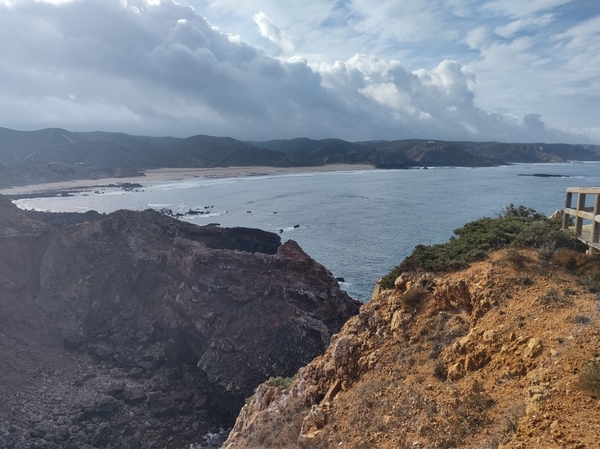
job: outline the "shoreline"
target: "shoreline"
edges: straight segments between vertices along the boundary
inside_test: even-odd
[[[180,180],[194,178],[227,178],[274,175],[306,173],[316,173],[342,171],[373,170],[375,166],[364,164],[331,164],[322,166],[284,167],[256,166],[234,167],[188,168],[164,168],[144,170],[144,175],[118,178],[86,179],[35,184],[0,189],[0,195],[15,197],[22,195],[43,194],[67,192],[73,192],[85,189],[107,187],[119,187],[119,185],[128,183],[145,185],[157,182]]]

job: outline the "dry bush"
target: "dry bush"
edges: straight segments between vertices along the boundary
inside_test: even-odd
[[[572,303],[571,299],[564,295],[565,294],[560,293],[553,289],[549,289],[547,293],[539,298],[540,302],[543,304],[544,308],[560,308],[568,306]]]
[[[580,275],[580,282],[587,292],[594,293],[600,293],[600,263],[597,262],[597,260],[591,260],[588,263],[579,269],[577,270]]]
[[[577,315],[569,317],[568,316],[568,321],[577,324],[587,325],[591,324],[591,318],[581,315]]]
[[[506,443],[510,436],[511,435],[517,432],[520,420],[525,415],[526,409],[525,405],[522,403],[518,403],[508,414],[504,416],[505,427],[488,445],[488,449],[498,449],[500,445]]]
[[[554,253],[551,259],[552,263],[568,270],[574,270],[584,265],[588,262],[589,258],[585,253],[578,252],[573,250],[565,249],[561,249]]]
[[[447,377],[447,369],[443,362],[439,361],[437,361],[434,367],[434,369],[433,373],[434,377],[438,379],[438,380],[445,381]]]
[[[520,251],[513,247],[509,247],[503,255],[501,260],[505,263],[510,265],[517,269],[523,268],[527,259]]]
[[[476,433],[489,423],[489,418],[486,411],[496,403],[484,389],[480,381],[474,381],[468,390],[457,397],[454,406],[449,410],[448,419],[450,426],[450,431],[446,433],[438,443],[437,447],[448,448],[459,446],[470,436]]]
[[[400,300],[403,310],[411,310],[415,308],[427,294],[426,290],[420,287],[415,287],[410,289],[400,296]]]
[[[578,387],[593,394],[597,394],[600,393],[600,363],[596,362],[590,364],[580,372],[578,383]]]

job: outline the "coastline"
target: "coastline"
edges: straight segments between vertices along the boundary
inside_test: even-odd
[[[375,166],[364,164],[331,164],[322,166],[284,167],[256,166],[234,167],[188,168],[164,168],[144,170],[144,175],[118,178],[87,179],[17,186],[0,190],[0,194],[13,197],[21,195],[29,195],[37,193],[50,193],[71,192],[83,189],[113,186],[117,187],[121,184],[129,183],[134,184],[148,184],[156,182],[180,180],[199,177],[208,178],[226,178],[273,175],[305,173],[314,173],[338,171],[372,170]]]

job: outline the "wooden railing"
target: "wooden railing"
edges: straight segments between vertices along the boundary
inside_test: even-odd
[[[568,187],[567,189],[563,220],[563,228],[568,229],[573,216],[575,221],[574,230],[576,237],[589,246],[589,253],[592,254],[600,252],[600,187]],[[576,195],[577,200],[575,208],[572,207],[573,195]],[[590,196],[593,201],[586,201]]]

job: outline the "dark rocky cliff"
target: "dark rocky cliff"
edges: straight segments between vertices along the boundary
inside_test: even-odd
[[[119,211],[112,214],[35,214],[22,211],[0,197],[0,356],[8,368],[0,371],[0,447],[109,447],[118,440],[120,447],[180,447],[193,442],[210,429],[231,425],[242,404],[257,385],[271,376],[290,376],[327,348],[330,338],[358,309],[359,303],[348,297],[328,271],[305,254],[293,240],[282,245],[277,235],[257,230],[238,228],[199,227],[152,212]]]

